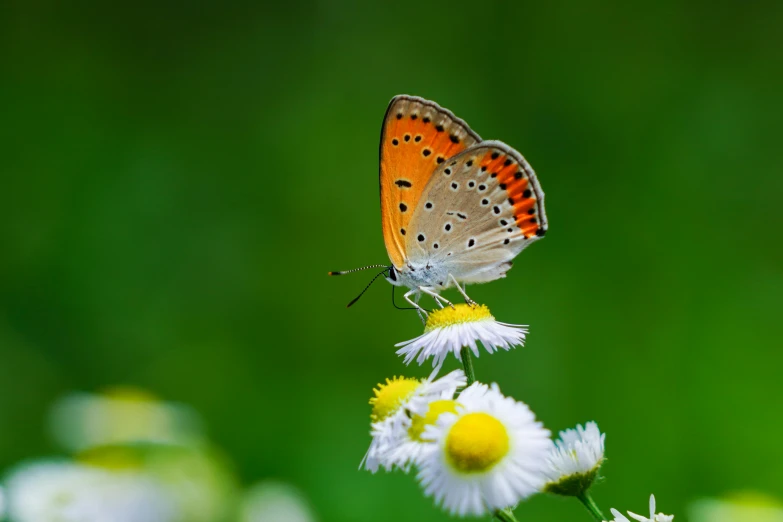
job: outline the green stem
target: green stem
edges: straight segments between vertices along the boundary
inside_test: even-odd
[[[502,522],[518,522],[510,508],[506,508],[508,509],[500,510],[496,511],[494,514],[495,517]]]
[[[462,362],[464,367],[464,371],[467,379],[467,385],[472,384],[476,380],[475,375],[475,371],[473,365],[472,356],[469,347],[463,347],[460,353]]]
[[[585,492],[577,497],[591,514],[597,521],[602,522],[606,520],[606,519],[591,496],[590,496],[589,492]]]

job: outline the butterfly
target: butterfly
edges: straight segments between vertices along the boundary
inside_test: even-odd
[[[407,287],[406,300],[424,316],[427,312],[418,303],[422,293],[431,296],[440,306],[453,304],[439,293],[455,286],[468,303],[473,303],[466,292],[464,285],[492,281],[504,277],[512,265],[512,260],[526,247],[544,236],[548,229],[543,193],[534,171],[519,152],[501,141],[483,141],[465,122],[434,102],[416,96],[398,95],[391,100],[383,121],[380,144],[380,196],[383,237],[391,265],[375,265],[361,268],[384,267],[381,273],[392,285]],[[356,270],[329,273],[338,276]]]

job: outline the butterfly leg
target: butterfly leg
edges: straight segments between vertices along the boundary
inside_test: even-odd
[[[426,294],[431,296],[440,306],[442,309],[444,306],[444,304],[448,305],[454,308],[454,304],[450,301],[427,287],[418,287],[418,290]]]
[[[420,299],[422,294],[420,293],[415,293],[413,297],[414,302],[417,306],[417,313],[419,317],[423,324],[424,325],[426,325],[426,318],[427,320],[426,312],[423,312],[423,311],[418,305]]]
[[[466,303],[474,307],[477,303],[468,296],[465,289],[463,288],[452,274],[449,274],[449,280],[454,283],[456,287],[465,300]]]
[[[421,307],[418,303],[421,296],[421,292],[417,289],[412,289],[404,294],[404,299],[415,308],[422,322],[426,324],[427,311]],[[410,297],[413,296],[413,299]]]

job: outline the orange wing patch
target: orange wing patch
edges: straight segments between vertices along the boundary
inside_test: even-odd
[[[416,97],[401,95],[392,99],[383,122],[380,147],[380,192],[383,235],[388,254],[394,266],[399,268],[404,265],[406,254],[404,237],[413,212],[429,179],[437,166],[453,156],[480,141],[480,137],[468,127],[466,123],[433,102]]]
[[[509,203],[513,206],[514,218],[523,235],[527,238],[536,236],[541,237],[545,235],[547,227],[546,218],[543,208],[543,198],[537,183],[534,176],[532,170],[524,159],[505,154],[502,150],[494,150],[483,157],[480,163],[482,170],[489,172],[491,178],[496,178],[500,188],[506,191]]]

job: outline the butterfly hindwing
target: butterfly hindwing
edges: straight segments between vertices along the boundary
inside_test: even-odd
[[[416,263],[443,266],[444,270],[464,282],[479,282],[501,277],[510,266],[510,261],[527,246],[544,235],[547,229],[547,222],[544,206],[544,195],[532,168],[516,150],[499,141],[486,141],[471,147],[438,166],[425,188],[413,214],[406,240],[406,248],[409,258]]]
[[[406,240],[410,238],[409,224],[423,192],[434,172],[447,163],[452,157],[479,142],[480,138],[465,122],[433,102],[415,96],[399,95],[391,100],[383,122],[380,146],[380,192],[383,235],[388,254],[393,264],[398,268],[403,266],[407,253]]]

